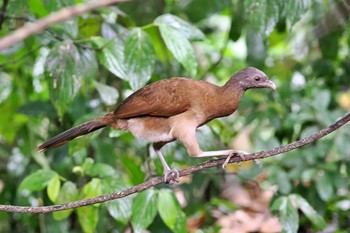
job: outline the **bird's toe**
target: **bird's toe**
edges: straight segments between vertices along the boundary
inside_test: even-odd
[[[230,160],[233,156],[237,156],[240,157],[241,160],[244,161],[246,160],[246,155],[250,154],[248,152],[240,151],[233,151],[232,153],[228,155],[225,161],[222,165],[222,167],[225,171],[225,169]]]
[[[174,184],[179,183],[180,179],[179,181],[179,172],[175,169],[171,169],[167,170],[164,170],[164,181],[165,183]],[[170,179],[169,180],[169,176],[173,176],[172,174],[175,174],[174,177]]]

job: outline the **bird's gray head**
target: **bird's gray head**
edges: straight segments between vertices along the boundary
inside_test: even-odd
[[[233,76],[230,81],[233,79],[237,86],[237,84],[244,90],[245,90],[253,88],[270,88],[274,90],[276,89],[276,84],[271,81],[270,81],[265,73],[258,69],[253,67],[249,67],[245,69],[240,71]]]

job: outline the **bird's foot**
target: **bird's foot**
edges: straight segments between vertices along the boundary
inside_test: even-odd
[[[249,154],[249,153],[242,151],[238,152],[231,153],[230,155],[227,156],[227,157],[224,163],[223,162],[222,167],[225,171],[227,165],[232,157],[235,156],[239,156],[243,162],[244,161],[246,160],[245,155]]]
[[[179,172],[175,169],[168,169],[164,170],[164,181],[165,183],[174,184],[179,183],[180,179],[179,181]],[[168,181],[168,176],[172,174],[173,173],[175,173],[175,177],[169,180]]]

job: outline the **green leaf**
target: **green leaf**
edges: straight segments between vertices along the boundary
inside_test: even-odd
[[[278,21],[279,17],[279,0],[262,0],[258,1],[254,0],[245,0],[244,3],[246,10],[245,12],[248,16],[248,20],[253,30],[258,32],[263,35],[267,36],[273,31],[274,27]]]
[[[76,0],[55,0],[51,1],[44,1],[46,8],[49,12],[54,12],[60,10],[62,8],[74,5],[75,1]]]
[[[123,168],[128,175],[129,180],[134,184],[138,184],[144,181],[145,177],[145,173],[144,172],[141,168],[141,162],[139,158],[135,156],[130,156],[124,155],[120,157],[120,161],[122,162],[123,166]]]
[[[322,172],[324,173],[320,176],[318,178],[316,181],[316,188],[319,195],[322,200],[327,201],[331,199],[333,197],[334,193],[333,183],[331,179],[326,172]]]
[[[46,16],[48,13],[46,9],[43,1],[39,0],[28,0],[28,4],[30,11],[40,17]]]
[[[159,214],[163,221],[173,232],[177,232],[181,233],[183,232],[187,232],[186,225],[186,216],[182,210],[180,205],[177,200],[172,191],[168,189],[161,189],[158,193],[158,206],[157,204]]]
[[[289,233],[296,233],[298,229],[299,223],[299,218],[297,210],[294,206],[293,208],[292,202],[288,199],[284,202],[280,209],[281,217],[281,222],[283,226],[285,231]]]
[[[329,90],[326,89],[322,90],[315,89],[311,91],[313,92],[312,93],[313,99],[311,103],[310,103],[311,105],[316,107],[316,109],[320,111],[322,109],[326,109],[330,103],[331,99],[331,95]]]
[[[69,19],[52,26],[52,29],[57,33],[65,34],[65,35],[70,37],[71,38],[77,38],[78,36],[79,31],[78,24],[78,20],[74,17]]]
[[[147,33],[150,37],[152,41],[153,45],[156,55],[157,60],[165,63],[169,61],[169,56],[170,54],[168,50],[160,33],[159,32],[159,28],[157,27],[152,27],[147,29]]]
[[[55,110],[51,103],[42,101],[27,101],[25,105],[21,106],[17,113],[19,113],[32,117],[42,116],[45,114],[48,118],[52,119],[56,117]]]
[[[193,22],[200,22],[200,20],[207,18],[215,14],[219,14],[225,9],[232,6],[233,5],[231,0],[214,0],[216,1],[210,0],[192,0],[185,3],[185,15]]]
[[[69,181],[63,184],[61,188],[58,196],[55,202],[55,204],[59,204],[66,203],[74,201],[78,199],[78,192],[77,188],[75,184]],[[66,210],[52,213],[55,220],[61,220],[66,218],[70,215],[73,210],[72,209],[68,209],[70,210]]]
[[[292,187],[290,180],[287,174],[284,170],[277,166],[271,166],[270,169],[269,176],[271,180],[272,181],[276,183],[277,183],[279,191],[284,194],[285,194],[289,193]]]
[[[197,69],[198,65],[194,51],[190,43],[182,34],[182,33],[170,26],[165,24],[160,24],[159,27],[161,35],[167,47],[171,52],[174,56],[177,61],[179,61],[190,74],[190,75],[195,76],[197,72]]]
[[[8,98],[7,97],[10,95],[12,88],[12,84],[10,76],[6,73],[2,72],[0,72],[0,103],[1,103]]]
[[[48,184],[53,177],[57,175],[57,173],[51,170],[38,170],[25,178],[22,182],[19,187],[21,189],[25,189],[31,191],[39,191],[44,189]]]
[[[106,85],[96,81],[94,82],[97,90],[100,95],[101,99],[102,99],[103,103],[109,106],[111,105],[115,105],[119,97],[119,95],[118,90],[111,86]]]
[[[309,168],[307,169],[306,169],[302,172],[301,177],[301,181],[304,182],[311,182],[317,174],[317,169],[313,168]]]
[[[231,20],[231,24],[229,34],[229,38],[234,41],[236,41],[240,38],[242,31],[244,23],[244,14],[242,14],[240,13],[244,11],[243,3],[244,2],[240,1],[233,7],[235,7],[233,13],[232,11]]]
[[[154,22],[159,28],[162,37],[167,47],[171,52],[174,56],[176,60],[178,60],[191,75],[195,76],[197,72],[197,67],[198,65],[194,51],[189,41],[191,39],[204,39],[205,37],[203,33],[200,30],[179,18],[173,15],[166,14],[156,18]]]
[[[305,215],[312,223],[318,230],[324,229],[326,227],[326,223],[323,217],[317,213],[315,209],[302,197],[298,194],[293,194],[288,197],[292,200],[292,202],[297,204],[297,206]]]
[[[86,166],[84,169],[85,173],[90,176],[95,177],[111,177],[116,175],[116,170],[111,166],[107,164],[103,163],[95,163],[97,164],[92,164],[92,166],[90,168],[86,169]]]
[[[232,211],[232,212],[237,210],[238,208],[237,206],[230,201],[216,197],[213,197],[212,199],[211,197],[210,204],[218,208],[222,209],[226,209],[228,211]]]
[[[159,26],[162,25],[166,25],[172,28],[177,31],[184,37],[189,40],[204,40],[205,36],[199,29],[185,21],[178,17],[174,15],[169,14],[165,14],[160,16],[155,19],[154,23]]]
[[[78,92],[84,79],[94,77],[97,71],[97,66],[94,53],[89,50],[79,50],[71,41],[65,41],[67,42],[58,43],[53,47],[46,59],[45,66],[45,75],[49,87],[51,99],[60,117],[62,117]]]
[[[20,128],[28,121],[28,117],[26,115],[20,114],[17,113],[18,109],[16,109],[16,107],[13,103],[13,99],[17,99],[17,95],[12,98],[11,97],[10,95],[11,101],[7,101],[3,102],[0,106],[0,122],[11,122],[11,124],[0,124],[0,133],[1,137],[11,143],[14,139]]]
[[[175,226],[177,215],[177,207],[175,199],[171,191],[167,189],[160,189],[158,193],[158,206],[157,204],[159,214],[163,221],[169,228],[173,230]]]
[[[284,194],[286,194],[290,192],[292,188],[292,186],[287,174],[284,170],[281,169],[277,174],[277,181],[276,179],[279,189],[279,191]]]
[[[182,210],[180,212],[179,210],[177,211],[176,222],[173,231],[176,233],[181,233],[188,232],[187,225],[187,218],[185,214]]]
[[[90,182],[85,185],[82,191],[83,193],[83,194],[82,198],[86,199],[96,197],[102,194],[101,180],[97,178],[93,178]]]
[[[327,34],[322,36],[319,40],[319,46],[321,50],[323,57],[323,58],[331,60],[336,60],[339,51],[340,45],[340,40],[343,33],[342,34],[343,30],[341,29],[337,29],[331,33],[327,33]]]
[[[103,22],[102,18],[98,16],[90,15],[87,17],[80,17],[78,18],[79,26],[79,33],[85,38],[90,38],[99,34],[101,30],[101,26]]]
[[[61,34],[75,38],[77,37],[79,30],[78,25],[78,21],[77,17],[72,17],[68,19],[58,23],[51,26],[51,30],[55,31],[55,33],[57,33]],[[75,0],[53,0],[49,1],[44,1],[46,8],[50,13],[55,12],[62,9],[63,8],[75,5],[76,4]]]
[[[122,45],[120,44],[115,40],[109,41],[103,38],[99,37],[95,37],[93,38],[92,39],[92,43],[97,46],[99,50],[97,53],[98,58],[102,65],[106,67],[109,71],[118,77],[125,80],[129,80],[126,74],[126,69],[124,65],[124,49]]]
[[[148,189],[138,194],[134,201],[132,209],[132,224],[135,232],[142,232],[142,230],[146,229],[153,221],[157,213],[157,199],[156,192],[152,189]]]
[[[271,208],[271,209],[275,215],[276,213],[279,217],[279,219],[283,226],[284,232],[291,233],[297,233],[298,228],[299,224],[299,218],[297,210],[292,204],[291,200],[289,198],[285,197],[279,197],[272,203]]]
[[[91,233],[95,232],[95,228],[96,228],[99,217],[98,212],[98,208],[94,206],[85,206],[87,207],[82,207],[77,209],[77,213],[79,221],[80,224],[84,232],[85,233]]]
[[[55,202],[60,190],[60,186],[61,182],[60,181],[60,177],[57,175],[56,175],[49,181],[47,189],[47,193],[49,198],[52,202]]]
[[[125,225],[128,223],[131,217],[132,211],[132,204],[133,196],[128,196],[121,199],[117,199],[106,203],[107,209],[110,215],[116,220],[120,222]],[[119,181],[113,178],[105,178],[102,183],[102,187],[103,193],[112,193],[121,191],[129,187],[129,185],[125,184],[125,182],[119,180]]]
[[[284,4],[281,6],[284,6],[284,10],[288,24],[289,27],[293,26],[301,17],[309,7],[309,5],[310,1],[298,0],[295,0],[291,1],[284,1]]]
[[[127,75],[130,85],[133,90],[136,90],[144,86],[149,80],[153,71],[155,60],[155,52],[150,37],[144,31],[139,28],[134,28],[136,29],[131,30],[126,40],[124,52],[124,63],[127,71]]]
[[[91,174],[93,171],[94,160],[91,158],[87,157],[84,161],[83,165],[82,163],[82,168],[84,173]]]

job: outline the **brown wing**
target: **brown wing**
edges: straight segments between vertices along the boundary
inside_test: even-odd
[[[114,112],[115,116],[118,118],[129,118],[143,116],[154,116],[167,117],[179,114],[187,110],[190,106],[190,98],[186,95],[187,91],[183,90],[189,85],[185,84],[188,82],[192,83],[197,81],[185,78],[171,78],[154,83],[144,87],[134,93],[127,98],[122,103]]]

